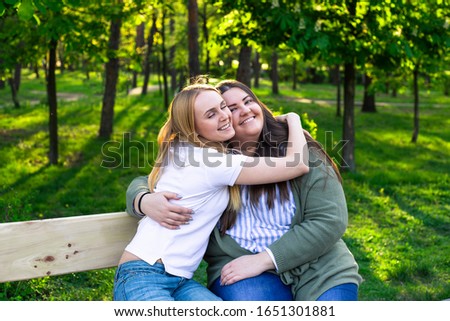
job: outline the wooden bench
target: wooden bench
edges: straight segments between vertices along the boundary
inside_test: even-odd
[[[123,212],[87,215],[61,218],[5,223],[0,223],[0,282],[23,280],[53,275],[58,275],[76,272],[115,267],[124,249],[135,233],[138,220]]]

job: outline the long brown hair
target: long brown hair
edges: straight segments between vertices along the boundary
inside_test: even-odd
[[[277,122],[272,112],[265,104],[261,102],[252,90],[244,84],[235,80],[223,80],[215,86],[222,94],[232,88],[238,88],[242,90],[252,98],[261,108],[263,113],[264,123],[259,139],[254,157],[282,157],[286,155],[286,145],[288,141],[288,127],[286,123]],[[289,199],[288,187],[287,182],[276,183],[248,186],[251,204],[256,205],[264,192],[268,194],[267,200],[269,209],[273,208],[276,197],[276,187],[278,187],[280,194],[280,200],[284,201]],[[311,137],[307,131],[304,132],[310,153],[314,152],[319,159],[327,164],[331,165],[339,180],[342,184],[342,179],[338,168],[332,159],[317,141]],[[226,228],[230,228],[234,222]]]
[[[220,142],[211,142],[206,140],[197,133],[195,129],[195,123],[194,110],[196,98],[203,91],[215,91],[220,95],[219,91],[211,85],[195,83],[186,87],[179,92],[172,101],[168,111],[169,115],[167,120],[159,132],[157,140],[159,147],[155,164],[148,178],[149,189],[153,192],[157,182],[161,175],[163,167],[166,161],[171,144],[181,141],[190,143],[195,146],[202,147],[211,147],[223,152],[227,152],[227,148]],[[230,192],[230,200],[227,209],[224,213],[229,213],[234,216],[241,204],[239,186],[236,185],[229,188]]]

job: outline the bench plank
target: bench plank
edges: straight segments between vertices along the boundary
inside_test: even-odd
[[[57,275],[111,267],[116,266],[124,249],[135,233],[138,221],[124,212],[86,215],[62,218],[6,223],[0,223],[0,282],[23,280],[51,275]]]

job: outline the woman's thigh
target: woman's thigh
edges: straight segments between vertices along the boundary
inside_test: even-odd
[[[176,290],[174,291],[173,296],[176,301],[222,301],[222,299],[217,296],[204,286],[194,280],[190,279],[184,279],[178,286]]]
[[[216,279],[210,288],[212,292],[226,301],[292,301],[293,299],[290,286],[285,285],[276,274],[266,272],[258,276],[242,280],[230,285],[220,285],[220,278]]]
[[[322,294],[317,300],[318,301],[358,301],[358,285],[351,283],[347,283],[345,284],[339,285],[329,289]]]
[[[173,287],[177,285],[177,280],[169,275],[165,274],[164,266],[158,263],[151,265],[143,261],[130,261],[120,265],[116,272],[114,283],[114,301],[172,301],[174,300],[171,294]]]

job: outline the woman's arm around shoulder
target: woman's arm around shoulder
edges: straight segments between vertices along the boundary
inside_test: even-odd
[[[193,214],[191,209],[176,205],[169,201],[179,199],[182,197],[175,193],[166,191],[153,193],[149,193],[150,191],[148,187],[148,176],[141,176],[134,179],[129,185],[126,193],[127,213],[132,216],[139,218],[147,216],[166,228],[173,229],[177,229],[182,225],[187,224],[192,218],[191,214]],[[141,213],[138,208],[142,211]]]
[[[300,117],[295,113],[289,113],[278,118],[281,121],[287,121],[289,128],[288,145],[285,157],[248,157],[236,181],[236,184],[252,185],[259,184],[274,183],[286,181],[302,175],[308,173],[309,169],[308,165],[309,156],[306,139],[301,124]]]

